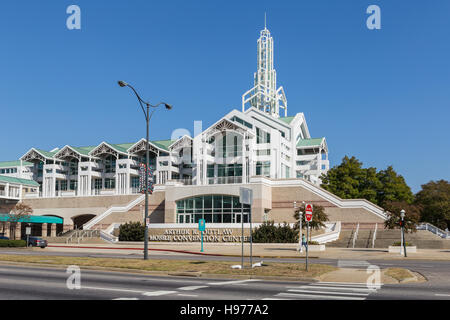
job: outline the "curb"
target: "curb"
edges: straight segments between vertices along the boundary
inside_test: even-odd
[[[233,254],[224,254],[214,253],[216,254],[196,252],[183,250],[165,249],[154,249],[150,248],[147,250],[151,251],[168,252],[190,254],[194,255],[207,256],[211,256],[234,257],[241,257],[241,255]],[[143,251],[143,248],[126,248],[104,247],[80,246],[53,245],[48,245],[48,247],[55,248],[68,248],[83,249],[116,250],[128,250]],[[262,258],[260,259],[269,258],[273,258],[280,259],[287,258],[291,259],[302,258],[306,258],[306,256],[281,256],[253,255],[252,258]],[[318,256],[308,256],[308,259],[318,259]],[[245,255],[243,256],[248,258],[251,256]]]

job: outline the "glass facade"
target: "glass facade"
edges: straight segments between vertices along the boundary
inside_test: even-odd
[[[177,223],[197,223],[201,219],[205,219],[206,223],[241,223],[241,215],[243,212],[244,218],[244,223],[247,223],[249,219],[250,209],[250,205],[242,205],[239,201],[239,197],[227,195],[204,195],[195,197],[183,199],[176,202]]]
[[[263,162],[260,161],[256,162],[256,174],[257,176],[261,175],[263,176],[270,177],[270,161],[265,161]]]

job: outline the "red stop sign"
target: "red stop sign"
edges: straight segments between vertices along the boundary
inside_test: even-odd
[[[308,222],[312,220],[312,214],[313,208],[311,204],[307,204],[305,207],[305,217],[307,222],[308,220]]]

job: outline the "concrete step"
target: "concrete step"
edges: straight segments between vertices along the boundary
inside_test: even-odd
[[[347,247],[352,246],[351,240],[353,236],[353,232],[355,231],[349,230],[344,230],[340,232],[340,236],[338,240],[328,243],[327,242],[327,246],[332,247]]]
[[[440,237],[426,230],[419,230],[414,233],[405,233],[405,241],[411,243],[419,248],[428,249],[446,249],[450,248],[450,240],[440,238]],[[401,232],[398,228],[397,230],[382,230],[377,233],[375,244],[375,248],[386,248],[391,245],[395,242],[399,242],[401,239]]]
[[[80,240],[80,245],[81,243],[86,244],[101,244],[108,243],[99,237],[93,237],[87,238],[87,237]],[[67,241],[68,237],[46,237],[45,239],[47,240],[49,244],[56,243],[67,243]],[[79,243],[77,238],[72,238],[70,243],[75,244]]]

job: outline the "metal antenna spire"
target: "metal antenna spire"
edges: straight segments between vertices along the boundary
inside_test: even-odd
[[[254,84],[253,88],[244,93],[242,97],[242,112],[244,112],[247,104],[254,108],[267,113],[277,118],[280,117],[280,109],[284,109],[284,116],[287,117],[287,100],[282,86],[277,89],[276,76],[276,72],[274,68],[274,52],[273,39],[270,34],[270,32],[266,27],[266,12],[265,14],[265,26],[264,30],[260,31],[260,37],[257,42],[257,71],[254,75]]]

